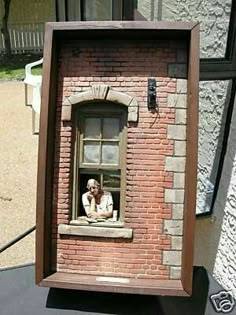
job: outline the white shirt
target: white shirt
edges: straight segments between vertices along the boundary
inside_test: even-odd
[[[96,209],[97,213],[104,213],[109,212],[109,206],[112,205],[113,205],[113,201],[111,193],[105,191],[101,198],[100,203],[101,204],[96,204]],[[82,194],[82,202],[86,213],[88,216],[88,210],[90,207],[90,203],[87,196],[88,196],[89,192]]]

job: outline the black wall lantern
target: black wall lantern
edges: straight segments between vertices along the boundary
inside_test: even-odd
[[[148,97],[147,102],[149,111],[150,110],[155,110],[157,105],[156,100],[156,79],[152,78],[148,78],[148,89],[147,93]]]

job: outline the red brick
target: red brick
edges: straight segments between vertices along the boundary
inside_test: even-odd
[[[70,50],[73,46],[65,45],[60,52],[68,57],[65,64],[59,66],[59,77],[63,86],[58,91],[57,102],[57,139],[55,151],[55,160],[59,168],[55,170],[55,205],[52,216],[57,211],[58,220],[52,219],[54,225],[60,222],[69,222],[69,213],[72,200],[71,186],[73,169],[69,166],[72,159],[72,125],[64,126],[60,120],[62,98],[83,90],[94,83],[108,84],[118,91],[122,91],[135,97],[139,103],[139,119],[138,124],[130,123],[128,127],[127,170],[127,186],[125,220],[125,226],[134,228],[134,237],[132,241],[105,239],[99,239],[87,237],[75,237],[75,239],[58,239],[58,249],[62,258],[58,259],[58,268],[64,271],[105,275],[117,275],[150,279],[169,279],[169,269],[162,269],[162,248],[170,248],[170,239],[162,234],[164,218],[171,218],[171,205],[164,204],[164,189],[173,185],[173,174],[164,170],[166,156],[173,156],[173,141],[166,138],[167,126],[174,123],[175,110],[167,107],[167,99],[168,93],[175,93],[176,80],[166,77],[168,62],[176,61],[174,49],[166,48],[163,42],[159,48],[148,42],[145,47],[140,47],[137,43],[125,42],[120,46],[111,47],[98,44],[95,40],[94,47],[89,47],[88,42],[80,43],[80,58],[72,56]],[[146,105],[147,93],[147,80],[148,76],[155,76],[157,80],[158,91],[157,95],[160,107],[158,116],[149,112]],[[54,226],[53,231],[54,238],[58,226]]]

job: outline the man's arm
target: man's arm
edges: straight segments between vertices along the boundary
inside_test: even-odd
[[[86,193],[82,195],[82,203],[87,216],[89,217],[93,211],[94,213],[95,211],[96,206],[95,202],[95,198],[91,195],[87,193]]]
[[[105,193],[108,195],[106,195],[107,201],[107,209],[106,209],[107,211],[100,214],[100,218],[108,218],[112,217],[113,213],[113,201],[112,196],[110,192]]]

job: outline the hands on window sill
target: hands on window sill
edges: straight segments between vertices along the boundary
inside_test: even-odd
[[[83,225],[107,227],[124,227],[124,222],[118,221],[120,220],[115,220],[112,218],[106,218],[108,219],[102,218],[90,218],[86,216],[81,216],[74,220],[70,221],[70,225]]]

